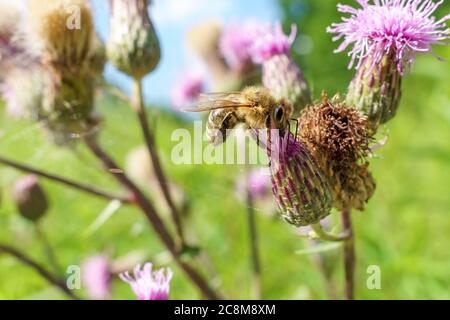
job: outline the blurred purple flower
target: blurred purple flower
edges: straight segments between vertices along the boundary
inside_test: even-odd
[[[201,76],[189,73],[185,73],[177,81],[172,89],[171,96],[172,103],[176,108],[180,108],[184,107],[188,104],[196,100],[200,94],[204,91],[205,87],[204,81]]]
[[[167,300],[169,296],[170,284],[172,276],[172,272],[170,268],[164,269],[163,268],[156,271],[152,270],[153,265],[150,263],[146,263],[142,269],[139,263],[134,269],[134,278],[127,272],[121,273],[119,276],[122,280],[130,284],[132,289],[136,295],[138,300]]]
[[[252,194],[254,198],[262,198],[268,194],[270,194],[271,189],[271,185],[270,172],[262,170],[254,170],[249,173],[248,180],[248,185],[250,193]]]
[[[342,43],[334,52],[341,52],[353,44],[349,54],[351,56],[350,69],[358,59],[357,69],[361,66],[367,57],[372,57],[372,67],[380,63],[384,55],[391,53],[395,55],[398,72],[404,73],[405,66],[410,67],[418,52],[431,52],[432,44],[444,44],[450,37],[450,29],[445,27],[445,21],[450,19],[450,14],[437,21],[432,15],[443,1],[434,2],[430,0],[392,0],[374,1],[372,5],[366,0],[356,0],[362,8],[354,8],[350,6],[339,4],[338,11],[345,13],[349,13],[350,17],[342,18],[342,22],[333,24],[328,28],[327,32],[336,34],[332,41],[343,39]]]
[[[255,38],[250,50],[251,57],[254,63],[262,65],[262,82],[265,87],[269,89],[274,96],[279,99],[284,98],[289,100],[294,106],[293,116],[297,117],[302,109],[312,102],[311,92],[303,73],[290,54],[290,49],[295,39],[297,30],[295,25],[291,25],[291,30],[289,35],[284,34],[280,21],[274,24],[267,24],[262,32]]]
[[[111,282],[111,274],[110,265],[107,257],[103,255],[99,255],[90,257],[84,261],[82,268],[83,271],[82,276],[83,282],[88,292],[89,296],[95,299],[102,300],[110,298]]]
[[[239,196],[246,194],[247,189],[255,200],[262,199],[271,194],[271,183],[270,174],[269,170],[259,169],[255,169],[250,171],[247,176],[240,180],[237,187],[237,191]]]
[[[252,62],[250,50],[255,40],[263,34],[267,28],[267,24],[254,20],[249,20],[242,23],[234,23],[226,26],[222,33],[219,43],[219,48],[222,54],[230,68],[239,72],[245,70]]]
[[[291,46],[295,39],[297,31],[295,24],[291,26],[291,31],[289,35],[284,34],[280,21],[272,25],[266,25],[263,31],[260,32],[253,42],[251,46],[250,51],[251,56],[254,63],[260,64],[269,59],[275,55],[283,54],[288,55]]]

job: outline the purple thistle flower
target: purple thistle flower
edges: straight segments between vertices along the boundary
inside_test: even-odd
[[[290,48],[294,41],[296,36],[297,30],[296,26],[294,25],[291,26],[291,31],[289,35],[285,35],[280,22],[278,22],[273,25],[267,25],[257,34],[257,38],[254,40],[250,50],[251,55],[254,62],[260,64],[276,55],[283,54],[285,55],[289,53]]]
[[[205,86],[203,78],[199,76],[194,74],[186,73],[181,76],[177,81],[172,89],[171,96],[172,103],[175,107],[179,108],[184,107],[188,104],[194,102],[198,97],[204,90]]]
[[[270,195],[271,189],[271,185],[270,172],[265,168],[263,169],[254,169],[249,172],[243,177],[238,182],[236,190],[237,194],[239,198],[245,198],[247,191],[251,194],[252,198],[256,200],[261,200],[265,198]]]
[[[87,289],[89,296],[94,299],[103,300],[110,298],[111,282],[111,274],[110,265],[107,257],[103,255],[98,255],[90,257],[84,261],[82,268],[83,272],[82,275],[82,279],[84,284]]]
[[[445,44],[445,40],[450,39],[450,29],[445,28],[445,21],[450,19],[450,14],[439,20],[432,15],[443,1],[435,3],[430,0],[392,0],[374,1],[372,5],[366,0],[357,0],[362,8],[357,9],[344,5],[339,5],[337,10],[352,15],[342,19],[342,22],[333,24],[326,31],[337,34],[332,40],[344,39],[342,43],[335,51],[340,52],[353,45],[349,53],[351,57],[349,67],[353,66],[358,59],[356,73],[348,88],[346,99],[347,104],[360,110],[367,116],[374,132],[379,125],[385,123],[395,116],[401,97],[401,83],[405,70],[409,70],[415,59],[416,54],[422,52],[431,52],[432,44]]]
[[[297,30],[295,25],[292,25],[290,35],[285,35],[279,22],[274,25],[266,25],[254,40],[250,51],[253,62],[261,64],[263,73],[262,80],[264,86],[269,89],[276,98],[287,98],[294,106],[294,116],[298,116],[300,111],[307,105],[311,103],[311,94],[307,83],[300,68],[294,61],[291,56],[289,51],[295,39]]]
[[[343,39],[341,45],[334,52],[341,52],[351,45],[354,45],[348,54],[352,57],[349,66],[350,69],[358,59],[357,68],[362,65],[367,57],[371,56],[371,67],[380,63],[385,55],[393,53],[398,70],[402,75],[406,66],[410,67],[418,52],[431,52],[432,44],[444,44],[450,37],[450,29],[446,28],[444,22],[450,18],[450,14],[437,21],[432,15],[444,1],[434,2],[430,0],[377,0],[370,4],[368,0],[356,0],[363,8],[357,9],[347,5],[338,5],[338,11],[345,13],[349,13],[350,17],[342,18],[342,22],[333,24],[328,28],[327,32],[336,34],[332,41]]]
[[[254,43],[255,39],[262,35],[267,28],[266,24],[260,22],[255,20],[250,20],[243,23],[234,23],[226,26],[221,35],[219,42],[219,48],[222,55],[231,69],[240,72],[247,69],[252,63],[251,49]]]
[[[142,269],[139,263],[134,269],[134,279],[127,271],[118,275],[124,281],[130,284],[132,289],[136,295],[138,300],[167,300],[169,296],[170,284],[172,276],[172,272],[170,268],[164,269],[163,268],[156,271],[152,270],[153,265],[150,263],[146,263]]]
[[[270,191],[270,185],[271,181],[270,178],[270,174],[264,170],[252,170],[248,176],[248,185],[249,191],[255,199],[264,198]]]

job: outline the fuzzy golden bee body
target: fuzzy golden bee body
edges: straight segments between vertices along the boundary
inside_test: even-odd
[[[287,127],[289,122],[289,118],[293,109],[292,105],[286,100],[282,99],[278,100],[273,97],[268,90],[262,87],[252,87],[245,88],[242,92],[224,93],[216,93],[201,95],[195,107],[185,109],[185,111],[198,112],[210,111],[206,127],[206,133],[211,144],[217,145],[225,141],[230,129],[234,128],[239,124],[243,124],[245,127],[255,129],[283,129]]]

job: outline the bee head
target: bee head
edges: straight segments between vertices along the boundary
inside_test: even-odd
[[[282,99],[273,109],[271,117],[272,127],[274,127],[278,129],[285,129],[288,124],[289,118],[292,112],[292,107],[290,103],[286,100]]]

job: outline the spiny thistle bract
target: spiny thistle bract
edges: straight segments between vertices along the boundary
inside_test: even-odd
[[[272,179],[272,189],[276,200],[280,208],[282,217],[289,223],[298,227],[317,223],[326,216],[330,214],[332,202],[331,188],[321,169],[313,158],[311,154],[301,141],[295,139],[292,134],[287,132],[283,136],[279,137],[269,143],[267,149],[270,160],[271,158],[270,168]]]
[[[330,102],[324,94],[322,103],[304,109],[299,119],[300,136],[326,175],[334,191],[334,206],[340,209],[347,208],[363,209],[364,205],[373,194],[375,187],[375,183],[372,176],[368,170],[364,159],[370,152],[369,144],[371,140],[371,134],[367,127],[368,123],[367,118],[354,108],[350,108],[340,103],[338,95]]]
[[[326,31],[336,34],[334,41],[343,39],[342,43],[335,51],[340,52],[353,45],[349,53],[351,57],[349,68],[356,64],[357,72],[348,89],[347,104],[354,106],[363,111],[368,117],[374,129],[394,117],[400,101],[401,91],[401,79],[405,71],[409,69],[414,61],[417,53],[432,52],[432,44],[445,44],[446,40],[450,39],[450,29],[446,28],[445,21],[450,19],[450,14],[439,20],[432,15],[443,1],[435,3],[430,0],[417,0],[413,1],[397,0],[372,1],[364,0],[357,0],[362,8],[356,8],[346,5],[338,5],[338,10],[351,16],[342,19],[342,22],[332,24]]]
[[[44,64],[48,64],[57,69],[75,69],[83,66],[89,55],[92,44],[94,32],[93,20],[90,7],[86,0],[54,0],[50,1],[42,0],[29,0],[30,22],[30,37],[29,42],[35,46],[35,50],[42,60]]]
[[[263,80],[262,78],[263,85],[269,89],[275,97],[288,99],[294,106],[294,116],[298,116],[300,111],[306,106],[311,103],[311,92],[301,70],[292,58],[289,52],[291,46],[295,39],[296,33],[296,29],[294,25],[289,36],[285,35],[279,23],[273,25],[268,25],[261,29],[257,34],[250,50],[253,61],[258,64],[262,64]]]
[[[132,1],[126,0],[110,0],[110,35],[107,44],[107,55],[113,65],[123,72],[137,79],[141,79],[147,74],[154,70],[160,59],[160,45],[148,12],[149,0],[136,0]]]
[[[19,212],[22,216],[34,222],[38,221],[46,212],[48,208],[48,201],[44,191],[40,185],[38,180],[35,175],[28,175],[18,180],[14,186],[13,193],[13,197]]]

